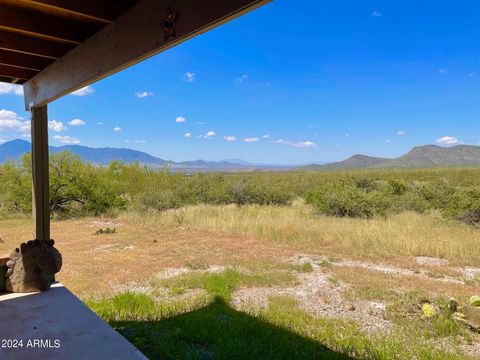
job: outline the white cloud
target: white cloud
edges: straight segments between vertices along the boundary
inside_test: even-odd
[[[445,73],[446,75],[448,71],[446,69],[442,68],[441,67],[438,71],[438,73],[444,75]]]
[[[128,139],[127,140],[126,138],[125,143],[129,143],[132,141]]]
[[[48,128],[53,131],[58,132],[66,131],[67,129],[67,127],[61,122],[55,120],[52,120],[48,121]]]
[[[55,134],[54,139],[61,143],[66,144],[79,144],[80,142],[78,139],[70,137],[71,136],[64,136],[56,135]]]
[[[349,137],[350,135],[350,133],[345,133],[345,137]]]
[[[204,138],[209,139],[213,138],[216,134],[216,132],[212,131],[208,131],[204,136]]]
[[[120,132],[122,129],[121,128],[117,126],[118,127],[114,127],[113,130],[115,132]]]
[[[240,76],[236,78],[235,77],[235,82],[238,83],[242,83],[248,79],[248,75],[244,74]]]
[[[244,142],[249,143],[254,143],[259,141],[259,138],[246,138],[245,137]]]
[[[25,133],[21,135],[23,137],[21,138],[31,139],[31,134],[29,133]]]
[[[6,140],[2,138],[0,138],[0,144],[4,143],[8,140]]]
[[[183,74],[183,80],[187,82],[194,82],[196,79],[196,74],[192,72],[187,72]]]
[[[436,140],[436,143],[441,144],[450,145],[454,145],[459,143],[460,141],[456,138],[452,136],[444,136]]]
[[[184,137],[187,138],[191,138],[192,134],[189,132],[188,132],[184,134]]]
[[[389,139],[385,140],[385,143],[391,143],[391,141],[392,140]]]
[[[203,125],[201,126],[208,124],[205,122],[201,121],[197,121],[196,124],[199,125]]]
[[[181,116],[179,116],[174,120],[178,123],[184,123],[186,122],[186,118]]]
[[[93,93],[94,91],[93,87],[89,85],[75,91],[71,93],[71,95],[80,96],[85,96]]]
[[[399,132],[398,130],[396,134],[399,136],[403,136],[406,135],[406,131],[404,130],[399,130]]]
[[[138,140],[134,141],[138,144],[143,144],[147,143],[147,141],[143,139]]]
[[[105,124],[102,122],[97,122],[96,124],[100,126]]]
[[[373,11],[372,14],[373,17],[382,17],[383,15],[381,12],[377,11]]]
[[[135,95],[139,98],[143,98],[155,95],[153,93],[153,92],[146,91],[142,91],[140,92],[136,92]]]
[[[25,120],[14,112],[9,110],[0,109],[0,131],[11,131],[26,132],[30,131],[30,120]]]
[[[316,148],[316,144],[314,142],[308,141],[302,141],[294,142],[286,140],[280,139],[273,142],[276,144],[278,144],[291,146],[301,148],[306,148],[311,147]]]
[[[469,78],[470,77],[475,77],[473,76],[478,75],[473,72],[470,73],[468,73]]]
[[[237,140],[235,136],[226,136],[225,135],[224,140],[228,142],[233,142]]]
[[[20,96],[24,94],[23,91],[23,86],[15,84],[4,83],[0,83],[0,95],[7,94],[19,95]]]
[[[271,135],[269,134],[265,134],[264,133],[263,138],[266,139],[270,138]]]
[[[85,121],[77,118],[78,119],[74,119],[69,122],[69,125],[74,126],[84,126],[86,124]]]

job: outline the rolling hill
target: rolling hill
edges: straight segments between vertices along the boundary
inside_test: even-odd
[[[51,153],[56,153],[64,151],[68,151],[77,155],[84,161],[99,165],[106,165],[115,160],[129,164],[135,162],[155,168],[159,168],[171,164],[172,170],[177,171],[189,172],[202,171],[230,171],[265,170],[278,170],[285,169],[290,167],[251,164],[240,159],[231,159],[218,162],[201,160],[178,162],[171,162],[140,151],[123,148],[95,148],[78,145],[66,145],[57,147],[53,146],[49,148]],[[24,154],[31,151],[31,145],[28,141],[17,139],[0,145],[0,164],[9,161],[19,161]]]
[[[374,157],[357,154],[343,161],[320,165],[311,165],[301,168],[310,170],[331,169],[351,169],[374,168],[411,168],[434,167],[465,166],[480,166],[480,146],[464,145],[458,145],[451,147],[442,147],[435,145],[426,145],[424,146],[415,147],[406,154],[397,158],[386,158]]]

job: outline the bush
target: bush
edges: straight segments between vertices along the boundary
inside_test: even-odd
[[[341,182],[330,186],[309,192],[305,198],[306,202],[314,206],[316,210],[327,215],[343,217],[364,218],[370,218],[374,216],[386,216],[391,207],[390,199],[383,193],[369,186],[368,191],[364,188],[365,183],[355,184]]]

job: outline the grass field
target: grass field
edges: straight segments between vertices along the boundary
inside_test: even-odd
[[[57,277],[102,317],[152,359],[467,359],[480,358],[480,336],[453,320],[446,306],[448,299],[455,296],[472,323],[480,323],[480,310],[468,306],[468,297],[480,293],[480,231],[474,227],[445,219],[435,212],[418,213],[410,212],[370,219],[337,218],[321,215],[300,200],[295,200],[292,206],[228,205],[195,205],[169,211],[124,212],[113,218],[86,218],[54,221],[52,225],[53,238],[64,257],[64,267]],[[0,220],[0,252],[6,252],[32,236],[29,218]],[[420,308],[427,303],[434,309],[435,315],[427,318]],[[95,235],[96,230],[109,227],[117,229],[114,234]]]

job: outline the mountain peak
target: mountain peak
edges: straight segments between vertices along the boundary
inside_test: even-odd
[[[480,166],[480,147],[471,145],[457,145],[450,147],[443,147],[436,145],[425,145],[412,148],[409,152],[404,155],[394,159],[380,158],[357,154],[343,161],[322,165],[317,165],[313,168],[341,169],[364,168],[414,168],[442,166]]]

